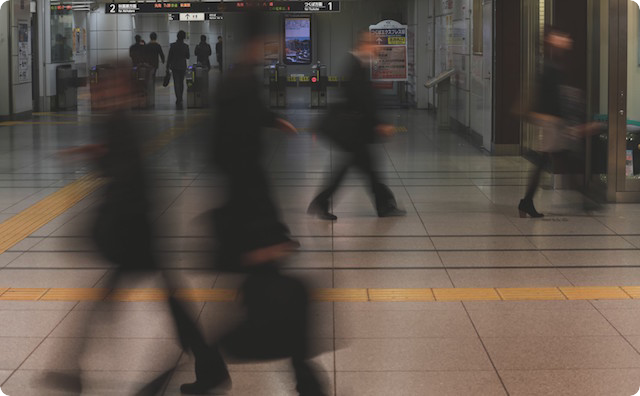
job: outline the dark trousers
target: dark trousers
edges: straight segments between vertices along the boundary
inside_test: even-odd
[[[355,149],[350,152],[350,157],[332,177],[327,185],[317,197],[315,201],[322,205],[327,204],[329,200],[338,189],[349,169],[354,166],[364,173],[368,179],[372,194],[375,198],[375,203],[378,211],[386,209],[390,207],[395,207],[395,200],[389,188],[381,182],[374,170],[373,158],[368,145],[364,145]]]
[[[184,82],[185,78],[186,70],[176,70],[172,70],[173,75],[174,87],[176,98],[176,103],[180,104],[183,103]]]

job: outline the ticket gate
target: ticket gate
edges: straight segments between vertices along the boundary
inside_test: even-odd
[[[153,66],[146,64],[140,64],[133,67],[133,78],[135,90],[133,107],[137,109],[145,109],[155,107],[155,91],[154,70]]]
[[[208,78],[209,72],[208,68],[198,64],[189,67],[186,74],[187,94],[187,108],[203,108],[208,106],[209,92],[209,80]]]
[[[77,97],[78,75],[78,71],[71,65],[61,65],[56,68],[56,107],[60,110],[71,110],[77,108]]]
[[[319,62],[312,66],[312,71],[310,79],[311,87],[311,95],[310,108],[327,108],[327,67]]]
[[[268,82],[269,92],[269,103],[270,107],[279,108],[285,108],[287,104],[287,92],[286,94],[287,81],[286,66],[282,64],[278,63],[276,64],[265,67],[265,78]]]

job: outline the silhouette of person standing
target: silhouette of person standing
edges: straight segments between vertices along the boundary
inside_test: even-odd
[[[216,57],[219,68],[220,71],[223,72],[223,40],[222,36],[218,36],[218,40],[215,47],[216,53]]]
[[[174,87],[176,98],[176,106],[179,110],[183,108],[183,101],[184,83],[187,67],[187,61],[190,57],[189,46],[184,41],[186,37],[186,33],[181,30],[177,33],[177,42],[171,43],[167,59],[167,67],[172,70],[173,75]]]
[[[201,35],[200,43],[196,47],[194,53],[197,58],[197,62],[209,70],[211,67],[209,59],[210,55],[212,54],[211,47],[206,41],[206,35]]]

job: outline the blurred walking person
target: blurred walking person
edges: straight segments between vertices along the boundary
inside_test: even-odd
[[[545,216],[535,208],[533,200],[538,189],[542,172],[550,164],[562,165],[564,171],[578,174],[583,172],[584,158],[584,137],[600,129],[601,123],[586,123],[586,106],[584,102],[584,92],[568,85],[567,59],[573,46],[573,39],[566,33],[553,28],[547,28],[545,35],[545,56],[543,68],[539,78],[533,110],[525,115],[530,122],[538,126],[541,132],[534,153],[534,162],[535,168],[529,180],[525,195],[520,201],[518,207],[520,217],[539,218]],[[597,207],[583,195],[583,206],[585,210]]]
[[[174,88],[176,99],[176,105],[177,109],[183,109],[183,101],[184,83],[187,67],[187,61],[190,57],[189,46],[184,41],[186,37],[186,33],[181,30],[177,34],[177,41],[171,44],[167,58],[167,68],[169,68],[173,74]]]
[[[91,236],[99,254],[114,266],[105,278],[102,287],[111,291],[126,281],[136,281],[160,274],[167,289],[175,289],[175,281],[163,272],[155,252],[148,178],[143,161],[143,150],[140,129],[130,111],[135,89],[131,84],[130,69],[105,69],[108,75],[96,89],[96,108],[104,115],[98,128],[100,137],[97,142],[63,151],[64,155],[80,155],[92,160],[98,173],[105,181],[102,191],[102,196],[91,231]],[[48,373],[45,378],[45,385],[74,394],[81,394],[83,390],[80,361],[89,341],[89,328],[102,320],[113,323],[115,311],[99,309],[99,299],[82,325],[79,347],[73,349],[73,356],[78,372],[69,374]],[[169,370],[140,391],[137,395],[154,395],[167,381],[172,370],[173,362],[166,362]],[[184,346],[186,334],[181,330],[186,327],[178,321],[186,315],[175,302],[171,305],[179,338]]]
[[[213,144],[214,163],[227,179],[225,204],[212,212],[219,249],[216,262],[218,270],[248,274],[241,288],[247,316],[245,321],[210,345],[191,319],[191,349],[195,358],[195,382],[181,385],[182,394],[204,394],[218,391],[231,386],[231,380],[221,352],[232,358],[249,359],[269,359],[290,358],[295,372],[298,392],[305,396],[325,396],[316,372],[309,363],[308,334],[308,294],[306,286],[298,280],[282,274],[279,269],[283,258],[289,255],[299,245],[290,238],[288,228],[282,222],[276,205],[272,198],[267,176],[262,164],[263,145],[261,141],[264,128],[275,127],[287,132],[296,133],[294,126],[272,113],[262,101],[262,87],[255,73],[255,68],[260,65],[264,41],[262,33],[262,17],[255,12],[244,15],[248,37],[234,68],[222,79],[215,96],[216,118],[213,131],[214,135]]]
[[[349,54],[348,65],[348,83],[345,89],[346,101],[331,108],[321,124],[320,129],[330,140],[347,153],[348,159],[333,175],[324,188],[311,203],[308,208],[308,213],[326,220],[336,220],[337,216],[329,211],[330,201],[351,167],[356,167],[366,175],[375,201],[378,217],[403,216],[406,212],[397,208],[396,200],[391,190],[381,182],[375,170],[375,159],[370,147],[376,140],[378,136],[386,137],[394,134],[395,128],[391,125],[385,124],[380,121],[377,112],[376,94],[369,78],[369,65],[374,49],[374,38],[370,32],[361,32],[358,37],[358,43],[355,49]]]

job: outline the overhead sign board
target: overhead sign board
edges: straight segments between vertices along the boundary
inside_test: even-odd
[[[408,78],[407,49],[407,26],[391,20],[386,20],[374,25],[369,26],[369,30],[373,36],[375,46],[374,53],[371,62],[371,77],[372,81],[404,81]]]
[[[217,20],[223,20],[223,15],[220,13],[169,13],[169,21],[196,21]]]
[[[340,1],[279,1],[245,2],[216,1],[214,2],[167,2],[145,3],[109,3],[105,5],[106,14],[147,13],[208,13],[241,12],[255,9],[272,12],[340,12]]]

